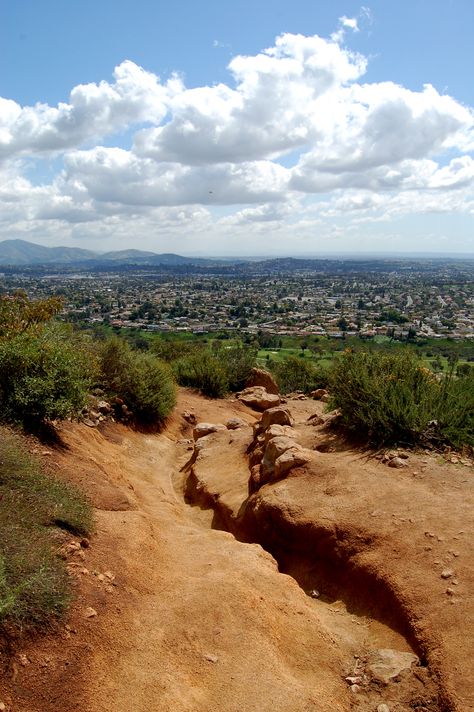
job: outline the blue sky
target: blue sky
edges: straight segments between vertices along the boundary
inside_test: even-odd
[[[474,252],[473,59],[474,4],[469,0],[432,0],[348,2],[242,0],[238,2],[177,0],[173,2],[90,0],[2,0],[0,10],[0,239],[19,237],[44,244],[69,244],[101,250],[132,247],[189,254],[315,254],[323,252]]]

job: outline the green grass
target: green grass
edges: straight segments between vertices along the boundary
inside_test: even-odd
[[[70,599],[68,579],[63,562],[57,557],[52,533],[57,526],[83,536],[91,531],[93,524],[91,507],[84,497],[73,487],[43,473],[39,464],[26,450],[20,439],[5,429],[0,429],[0,626],[10,625],[21,628],[34,628],[46,625],[65,611]]]

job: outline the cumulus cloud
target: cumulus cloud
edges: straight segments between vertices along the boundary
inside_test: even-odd
[[[289,170],[268,160],[250,163],[221,163],[200,168],[169,162],[160,162],[141,158],[123,149],[102,147],[86,151],[70,152],[65,159],[65,166],[63,190],[67,191],[69,185],[72,192],[83,192],[96,201],[141,206],[181,205],[198,203],[224,205],[279,200],[284,200],[289,179]]]
[[[278,37],[274,46],[255,56],[237,56],[228,65],[236,84],[235,88],[223,84],[187,90],[174,96],[170,102],[171,119],[166,125],[141,131],[135,139],[135,150],[138,154],[164,160],[195,164],[273,158],[299,147],[304,147],[318,138],[325,123],[317,116],[324,107],[317,104],[318,99],[360,77],[365,70],[366,62],[364,58],[320,37],[284,34]]]
[[[274,45],[256,54],[235,56],[228,65],[229,82],[187,89],[183,79],[173,76],[163,83],[158,76],[126,60],[114,70],[113,80],[74,86],[67,101],[55,107],[44,104],[22,107],[8,98],[0,98],[0,226],[6,238],[26,227],[64,234],[69,225],[69,236],[124,235],[132,228],[146,233],[158,218],[171,235],[174,226],[189,225],[228,235],[232,229],[262,232],[267,227],[290,234],[299,228],[309,235],[312,226],[339,216],[356,216],[356,221],[385,219],[398,215],[440,209],[461,213],[472,211],[474,176],[474,111],[428,84],[418,92],[390,82],[366,82],[367,59],[344,45],[350,33],[359,32],[371,15],[364,7],[358,17],[341,16],[337,31],[329,38],[285,33],[276,38]],[[28,179],[27,162],[52,157],[60,158],[55,177],[47,181]],[[233,206],[233,214],[212,218],[212,206]],[[304,202],[314,200],[308,215]],[[106,138],[108,146],[99,145]]]
[[[86,141],[107,136],[136,123],[148,122],[159,123],[165,115],[167,98],[180,90],[179,80],[173,78],[164,86],[160,83],[159,78],[129,61],[125,61],[114,70],[115,82],[111,84],[105,81],[75,86],[71,92],[68,103],[60,103],[56,108],[45,104],[22,107],[12,100],[0,99],[0,159],[22,155],[42,155],[56,153],[82,144]]]

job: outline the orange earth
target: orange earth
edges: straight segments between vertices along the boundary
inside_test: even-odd
[[[44,637],[20,638],[1,650],[0,700],[8,712],[356,712],[465,711],[474,709],[474,573],[472,565],[474,484],[472,465],[448,462],[436,453],[408,452],[403,469],[391,469],[371,452],[352,448],[323,425],[313,426],[307,417],[322,412],[323,405],[311,400],[288,399],[300,444],[312,451],[311,461],[282,480],[266,485],[248,499],[250,426],[260,416],[235,400],[212,401],[182,389],[175,412],[162,433],[142,433],[110,421],[97,428],[66,422],[59,431],[65,447],[34,446],[50,470],[82,486],[96,507],[96,529],[88,547],[72,550],[67,563],[76,597],[68,619]],[[224,423],[236,416],[250,425],[212,434],[203,439],[198,458],[193,450],[192,427],[183,417],[185,411],[193,412],[199,422]]]

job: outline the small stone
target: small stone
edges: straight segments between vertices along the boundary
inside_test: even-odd
[[[384,703],[377,705],[377,712],[390,712],[390,709],[388,705]]]
[[[217,663],[218,661],[218,657],[217,655],[209,654],[205,654],[204,657],[207,661],[213,663]]]
[[[315,599],[316,599],[320,597],[320,593],[318,590],[314,589],[312,591],[311,589],[310,596]]]
[[[85,537],[80,540],[80,546],[83,548],[89,548],[90,546],[90,542],[88,538]]]
[[[388,466],[392,468],[402,468],[407,467],[407,465],[406,461],[397,456],[395,457],[394,457],[388,462]]]
[[[441,578],[446,579],[448,579],[454,576],[454,571],[451,569],[446,569],[441,572]]]
[[[84,611],[83,616],[88,619],[95,617],[98,615],[96,610],[91,607],[87,607]]]
[[[105,570],[104,575],[109,581],[114,581],[115,579],[115,575],[110,571],[106,571]]]
[[[97,578],[100,582],[104,582],[106,577],[105,578],[104,574],[98,574]]]
[[[351,692],[355,694],[359,693],[361,691],[361,687],[359,685],[355,684],[354,684],[350,686],[350,688]]]
[[[30,661],[26,655],[27,654],[22,653],[17,657],[19,657],[19,661],[22,666],[26,666],[28,665]]]
[[[362,682],[362,678],[359,676],[349,676],[345,678],[346,682],[347,682],[351,685],[357,684]]]
[[[449,588],[446,589],[446,594],[449,596],[453,596],[455,594],[455,590],[454,589],[449,587]]]
[[[4,702],[0,702],[0,712],[5,712],[7,708],[5,703]]]

